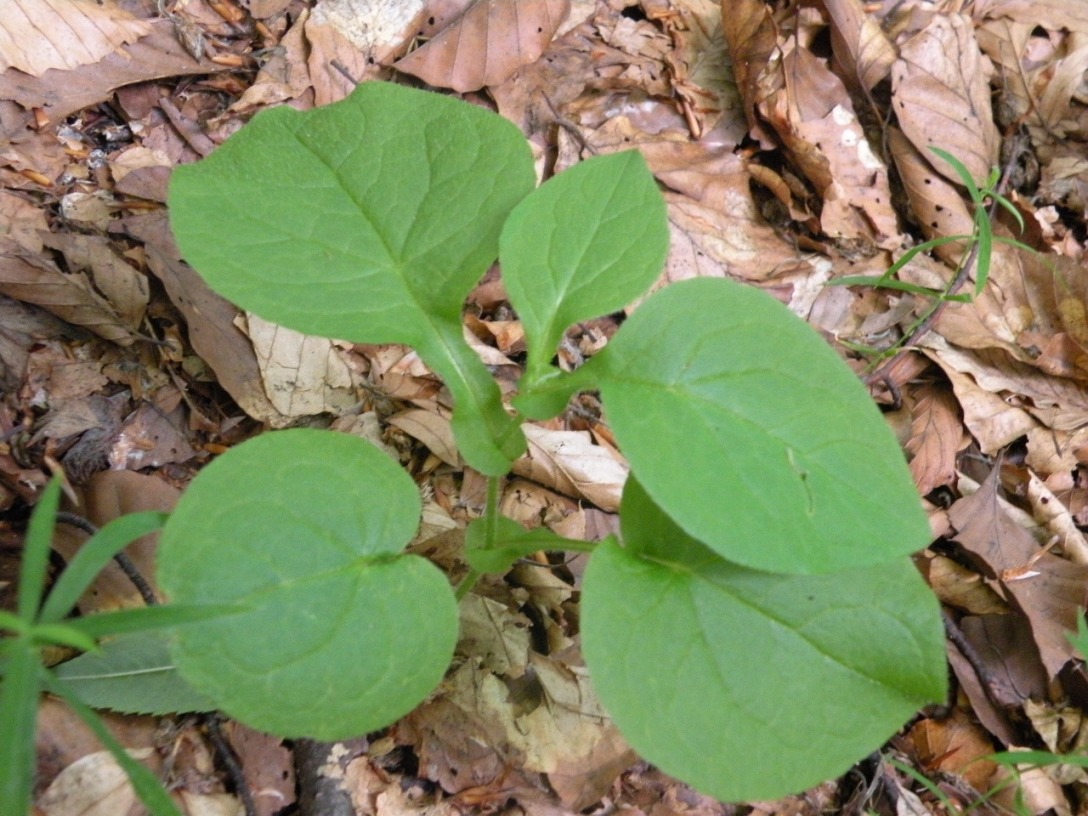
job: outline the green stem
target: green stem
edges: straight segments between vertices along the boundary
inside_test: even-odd
[[[500,489],[500,477],[489,476],[486,501],[484,513],[484,527],[486,548],[492,548],[497,545]],[[469,573],[458,585],[455,591],[455,599],[459,602],[468,594],[483,574],[475,569],[470,569]]]

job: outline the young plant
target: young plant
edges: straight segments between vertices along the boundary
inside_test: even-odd
[[[909,249],[880,276],[847,276],[830,281],[828,285],[861,285],[901,291],[929,299],[929,304],[907,328],[898,342],[886,349],[878,349],[860,344],[846,343],[853,350],[873,356],[872,366],[895,355],[912,341],[925,333],[935,320],[939,311],[949,302],[970,302],[984,291],[988,282],[994,241],[1034,253],[1034,249],[1016,240],[993,234],[991,219],[998,205],[1010,213],[1022,232],[1025,224],[1019,210],[999,191],[1000,171],[994,167],[981,189],[964,163],[945,150],[931,146],[930,150],[954,169],[972,200],[974,228],[972,234],[944,236],[928,240]],[[895,276],[918,255],[954,242],[966,244],[955,274],[943,289],[935,289],[899,280]],[[958,293],[971,269],[975,270],[974,292],[963,294]]]
[[[0,638],[0,720],[4,732],[0,744],[0,816],[26,816],[30,809],[35,767],[35,735],[39,696],[45,690],[64,699],[110,752],[129,777],[138,795],[154,816],[180,816],[176,808],[153,774],[130,756],[71,687],[43,664],[43,648],[53,645],[95,652],[98,637],[160,629],[233,612],[235,607],[189,608],[164,606],[116,611],[72,619],[67,617],[100,570],[132,540],[161,529],[166,516],[146,511],[124,516],[103,527],[83,545],[43,600],[50,550],[60,494],[60,482],[55,478],[47,487],[34,510],[27,533],[18,588],[17,612],[0,611],[0,629],[9,633]]]
[[[406,473],[364,440],[325,431],[297,429],[261,434],[216,459],[195,478],[164,528],[158,581],[175,601],[190,604],[244,603],[248,611],[182,630],[172,652],[183,677],[235,718],[283,736],[342,739],[388,725],[426,698],[448,667],[457,634],[456,602],[481,572],[505,570],[519,555],[540,550],[592,549],[582,587],[584,655],[600,697],[633,747],[665,770],[723,800],[769,799],[833,777],[878,746],[924,703],[943,698],[946,678],[939,607],[907,556],[927,544],[930,532],[896,442],[857,379],[815,332],[768,295],[725,279],[674,283],[646,300],[600,353],[571,373],[551,363],[564,333],[573,323],[621,309],[644,294],[660,274],[669,243],[664,201],[640,154],[628,151],[586,160],[534,189],[533,158],[519,130],[494,114],[452,98],[372,81],[341,102],[303,113],[285,107],[263,112],[205,160],[174,172],[170,193],[172,225],[182,251],[213,289],[243,308],[299,331],[358,342],[410,344],[450,388],[456,439],[467,464],[490,478],[487,508],[465,535],[472,577],[454,591],[433,564],[402,551],[419,524],[419,491]],[[527,531],[498,513],[500,481],[526,446],[520,423],[560,414],[573,393],[599,390],[612,428],[632,470],[620,507],[621,535],[595,544],[568,541],[545,530]],[[529,353],[512,409],[463,337],[461,311],[465,298],[496,257],[526,334]]]

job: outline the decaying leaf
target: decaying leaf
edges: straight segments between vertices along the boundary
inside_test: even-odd
[[[588,432],[553,431],[526,424],[523,429],[529,441],[528,454],[513,465],[514,472],[571,496],[586,499],[605,511],[617,511],[627,472],[627,465],[619,461],[604,447],[594,444]]]
[[[570,12],[570,0],[479,0],[464,15],[434,38],[395,64],[396,69],[415,76],[436,87],[448,87],[463,93],[502,83],[519,68],[538,59]]]

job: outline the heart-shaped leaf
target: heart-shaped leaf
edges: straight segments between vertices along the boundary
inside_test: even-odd
[[[854,374],[810,327],[763,291],[722,279],[699,279],[672,284],[647,300],[623,326],[604,350],[577,372],[580,380],[598,382],[616,438],[647,492],[685,531],[728,559],[753,568],[779,572],[814,573],[883,563],[925,547],[930,531],[896,440]]]
[[[633,150],[583,161],[555,177],[526,197],[512,212],[503,229],[499,243],[504,283],[529,339],[526,379],[530,382],[550,371],[550,362],[566,329],[576,322],[619,310],[643,294],[660,274],[668,251],[669,237],[664,200],[640,153]]]
[[[243,603],[250,611],[180,629],[172,654],[184,679],[234,717],[256,728],[285,736],[304,736],[325,740],[343,739],[388,725],[417,705],[439,682],[451,658],[457,632],[456,606],[446,577],[427,560],[401,552],[417,528],[421,511],[418,490],[409,475],[365,440],[331,432],[301,429],[263,434],[240,445],[203,469],[186,490],[163,532],[159,558],[159,583],[175,602],[199,604]]]
[[[519,129],[499,116],[455,99],[385,83],[365,83],[344,101],[302,113],[286,106],[264,111],[202,162],[175,170],[170,187],[171,224],[182,252],[215,291],[261,317],[305,333],[362,342],[409,344],[444,380],[456,399],[454,424],[465,459],[487,474],[502,475],[525,446],[517,425],[503,410],[499,391],[491,375],[463,340],[460,313],[465,296],[497,257],[500,228],[511,210],[536,184],[531,153]]]
[[[758,572],[731,564],[677,528],[631,478],[626,486],[620,515],[626,548],[606,541],[593,553],[584,577],[582,617],[583,649],[596,689],[626,738],[645,758],[710,795],[729,802],[772,799],[804,789],[839,774],[883,742],[924,704],[943,698],[946,680],[943,633],[937,602],[907,557],[875,567],[824,575],[780,575]]]

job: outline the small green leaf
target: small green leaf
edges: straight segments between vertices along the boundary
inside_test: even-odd
[[[182,252],[214,290],[243,308],[304,333],[368,343],[411,344],[445,382],[456,399],[454,423],[463,455],[476,469],[501,475],[525,448],[519,427],[502,409],[499,389],[483,364],[463,340],[460,315],[464,299],[497,256],[499,232],[510,211],[536,184],[531,153],[519,129],[501,117],[453,98],[380,82],[367,82],[341,102],[301,113],[286,106],[263,111],[203,161],[174,171],[169,196],[171,223]]]
[[[452,591],[444,575],[427,560],[401,552],[418,525],[422,505],[415,484],[403,470],[367,441],[333,432],[301,429],[263,434],[240,445],[206,467],[189,486],[164,529],[159,554],[159,584],[177,602],[188,604],[245,603],[251,611],[180,629],[172,652],[183,677],[230,715],[258,729],[282,735],[329,740],[344,739],[388,725],[417,705],[440,681],[451,657],[457,634],[457,615]]]
[[[60,497],[61,479],[55,476],[47,485],[32,513],[25,541],[18,587],[17,614],[25,621],[33,620],[38,613],[44,589],[49,555],[51,547]]]
[[[479,573],[504,573],[519,559],[540,551],[591,551],[594,545],[588,542],[567,539],[543,527],[528,530],[509,518],[499,516],[497,520],[497,542],[495,546],[489,546],[486,540],[486,518],[475,519],[466,528],[465,545],[465,557],[471,567]]]
[[[625,548],[607,541],[594,551],[584,577],[582,617],[583,648],[596,690],[628,741],[645,758],[707,794],[726,801],[772,800],[837,776],[892,735],[921,705],[943,698],[946,680],[943,631],[937,602],[908,558],[875,567],[817,576],[779,575],[754,571],[727,562],[677,528],[630,479],[620,509]]]
[[[668,249],[669,237],[664,200],[640,153],[631,150],[584,161],[556,176],[525,198],[512,212],[503,229],[499,243],[504,283],[529,339],[526,377],[530,381],[547,373],[566,328],[577,322],[619,310],[643,294],[661,273]]]
[[[649,495],[687,531],[724,557],[753,568],[779,572],[814,573],[886,562],[926,546],[930,530],[897,442],[857,378],[815,331],[763,291],[726,280],[705,278],[672,284],[648,299],[621,328],[607,347],[578,372],[599,382],[607,414],[622,449]]]
[[[170,634],[159,631],[123,635],[103,643],[98,653],[82,655],[55,668],[54,672],[80,700],[93,708],[113,710],[117,712],[161,715],[171,713],[213,711],[216,706],[209,698],[197,692],[181,678],[169,653]]]
[[[0,682],[0,721],[3,725],[3,737],[0,741],[0,816],[25,816],[30,810],[30,802],[35,773],[35,744],[36,722],[43,670],[40,663],[40,653],[27,637],[9,640],[3,676]]]
[[[98,574],[125,546],[144,535],[161,530],[167,515],[156,512],[141,512],[130,514],[114,519],[100,529],[88,541],[84,543],[58,579],[41,610],[38,620],[49,623],[58,622],[73,609],[82,593],[93,581]]]

